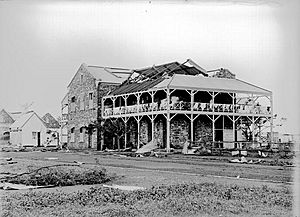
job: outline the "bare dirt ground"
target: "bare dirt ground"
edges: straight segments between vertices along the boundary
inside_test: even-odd
[[[273,189],[293,188],[293,183],[297,185],[294,181],[295,171],[296,167],[284,166],[274,166],[259,164],[241,164],[229,163],[229,158],[215,158],[195,156],[171,155],[162,158],[148,157],[138,158],[140,157],[127,157],[121,154],[105,154],[97,152],[67,152],[63,151],[55,152],[45,152],[36,151],[32,152],[0,152],[0,158],[9,158],[18,163],[12,164],[0,165],[0,178],[8,174],[6,173],[17,174],[25,171],[29,168],[38,168],[44,166],[60,164],[70,164],[79,163],[83,167],[102,167],[106,168],[108,172],[117,174],[120,178],[105,184],[112,184],[128,186],[137,186],[147,188],[153,186],[179,184],[184,183],[215,183],[217,184],[246,186],[256,187],[267,186]],[[66,193],[76,192],[86,190],[99,185],[87,185],[83,186],[71,186],[31,190],[37,192],[56,192],[58,191]],[[8,191],[0,190],[0,194],[6,197],[17,192],[25,192],[29,190]],[[290,212],[287,216],[291,216]]]
[[[16,164],[2,165],[0,171],[2,177],[4,172],[19,173],[27,170],[27,167],[37,167],[65,163],[83,162],[85,166],[100,166],[105,168],[110,172],[115,173],[125,177],[115,182],[121,182],[128,185],[135,185],[143,187],[148,187],[161,184],[170,184],[186,182],[204,182],[209,181],[227,183],[248,183],[253,185],[268,184],[276,186],[284,185],[292,183],[294,174],[294,167],[276,166],[241,164],[230,163],[225,161],[221,161],[211,160],[204,157],[172,155],[164,158],[146,157],[142,158],[132,157],[126,157],[122,155],[115,154],[107,155],[96,152],[5,152],[1,152],[1,158],[12,157]]]

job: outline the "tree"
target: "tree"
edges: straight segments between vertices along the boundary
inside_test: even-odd
[[[88,136],[88,147],[91,147],[91,143],[93,143],[91,141],[93,132],[95,132],[97,130],[102,131],[103,129],[102,130],[101,120],[95,120],[91,122],[88,125],[84,126],[85,130],[85,132]]]
[[[263,138],[261,134],[262,130],[262,129],[265,125],[265,124],[268,120],[268,118],[264,117],[259,117],[255,122],[253,128],[252,127],[252,122],[248,117],[244,116],[243,116],[241,117],[240,118],[238,123],[237,121],[237,129],[241,129],[243,137],[244,136],[247,142],[248,141],[253,141],[254,138],[258,138],[262,141],[266,140]]]
[[[119,119],[110,119],[104,123],[103,128],[104,128],[103,130],[107,133],[113,137],[116,137],[117,141],[117,146],[119,152],[120,150],[120,139],[125,136],[125,133],[127,133],[125,129],[125,125],[124,122]]]
[[[109,119],[107,120],[103,119],[99,119],[95,121],[93,121],[86,126],[85,127],[86,131],[85,132],[89,135],[89,139],[88,143],[90,147],[91,141],[91,136],[97,129],[100,133],[97,135],[102,135],[102,137],[104,133],[106,133],[112,138],[114,138],[114,136],[117,140],[117,147],[120,152],[120,139],[124,137],[126,133],[130,132],[131,131],[127,130],[123,121],[119,119]]]

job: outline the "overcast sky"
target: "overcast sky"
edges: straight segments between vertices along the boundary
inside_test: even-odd
[[[0,1],[0,106],[10,111],[20,110],[23,104],[34,102],[32,108],[40,115],[50,112],[57,117],[60,113],[60,102],[66,93],[67,85],[81,64],[135,68],[139,68],[174,61],[182,62],[190,58],[207,70],[223,67],[231,70],[238,78],[273,91],[274,99],[274,111],[280,117],[287,117],[287,121],[281,130],[294,133],[299,132],[299,94],[300,70],[299,56],[300,48],[299,44],[300,32],[299,18],[300,0],[257,1],[167,1],[163,2],[151,1],[112,2],[76,1]]]

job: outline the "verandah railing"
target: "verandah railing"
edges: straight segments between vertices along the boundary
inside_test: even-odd
[[[180,101],[178,102],[172,102],[169,106],[170,110],[175,111],[189,111],[214,112],[232,113],[249,114],[267,114],[265,115],[271,114],[270,107],[266,106],[255,105],[255,106],[250,105],[236,104],[215,104],[209,103],[193,102],[195,103]],[[104,107],[104,116],[120,115],[125,114],[129,114],[141,112],[163,111],[166,110],[168,105],[166,101],[162,101],[161,103],[150,103],[135,105],[124,106],[112,108],[110,107]]]

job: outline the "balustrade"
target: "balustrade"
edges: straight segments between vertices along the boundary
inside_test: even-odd
[[[193,108],[193,111],[208,112],[217,112],[228,113],[251,114],[271,114],[270,107],[266,107],[258,105],[255,106],[238,104],[234,105],[230,104],[217,104],[207,103],[195,102],[192,104],[189,102],[178,101],[180,102],[174,102],[170,103],[170,110],[175,111],[191,111]],[[151,103],[135,105],[116,107],[117,108],[105,107],[104,110],[104,116],[108,116],[117,115],[147,112],[158,111],[163,111],[168,109],[168,105],[166,100],[162,100],[160,103],[154,102],[156,103]]]

